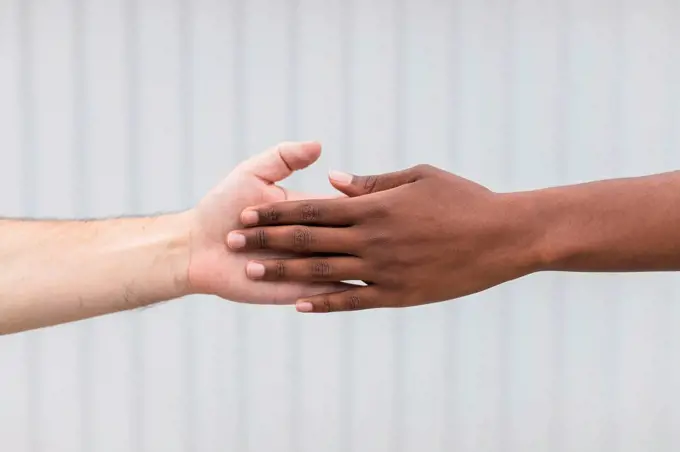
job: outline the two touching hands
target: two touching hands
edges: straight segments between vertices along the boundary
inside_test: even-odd
[[[299,282],[293,281],[255,282],[246,277],[244,269],[249,259],[282,258],[287,254],[263,250],[249,253],[235,253],[229,249],[226,242],[228,232],[241,227],[239,216],[244,208],[253,205],[314,198],[318,195],[290,191],[276,184],[296,171],[308,167],[320,157],[321,147],[318,143],[291,143],[277,145],[241,163],[219,184],[210,191],[189,214],[190,219],[190,256],[188,266],[188,286],[186,293],[210,294],[234,301],[262,304],[289,304],[299,298],[332,291],[344,290],[348,288],[346,284],[330,282]]]
[[[469,295],[536,271],[539,256],[533,250],[541,235],[530,227],[530,208],[510,195],[497,194],[478,184],[427,165],[421,165],[402,171],[376,176],[355,176],[334,172],[329,173],[332,185],[346,196],[326,199],[288,191],[274,184],[292,173],[313,163],[319,156],[320,146],[314,143],[300,144],[289,143],[275,148],[242,164],[196,208],[202,213],[201,233],[196,235],[190,268],[190,280],[196,291],[215,294],[237,301],[269,303],[296,303],[297,310],[303,312],[328,312],[384,307],[403,307],[447,300]],[[363,281],[365,285],[350,284],[345,281]]]

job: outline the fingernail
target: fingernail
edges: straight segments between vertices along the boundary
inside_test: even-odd
[[[313,304],[309,302],[304,301],[300,301],[296,303],[296,308],[298,312],[312,312],[313,310]]]
[[[259,217],[257,211],[251,210],[246,210],[248,211],[244,211],[241,215],[241,220],[244,225],[252,225],[257,224]]]
[[[344,185],[348,185],[352,182],[353,176],[347,173],[342,172],[338,171],[332,170],[330,171],[329,172],[329,178],[339,184]]]
[[[253,262],[249,262],[246,267],[246,272],[249,277],[255,279],[259,279],[263,277],[265,273],[265,266],[259,263]]]
[[[238,249],[243,248],[246,244],[246,238],[243,234],[232,232],[230,232],[227,237],[227,243],[230,248],[234,249]]]

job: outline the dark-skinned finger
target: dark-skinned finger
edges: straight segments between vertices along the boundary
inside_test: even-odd
[[[227,244],[234,251],[270,250],[279,251],[288,251],[296,253],[320,253],[353,254],[357,249],[357,242],[356,233],[350,228],[331,228],[300,226],[277,226],[273,227],[247,229],[230,232],[227,238]]]
[[[329,293],[301,299],[296,302],[296,307],[297,311],[307,313],[324,313],[333,312],[352,311],[384,307],[380,294],[380,290],[373,286],[365,286],[341,292]]]
[[[286,201],[247,208],[241,213],[241,221],[244,226],[249,227],[258,225],[262,226],[271,225],[291,225],[295,224],[308,225],[343,226],[350,226],[362,217],[361,204],[347,197],[318,200]]]
[[[323,258],[314,257],[305,259],[285,259],[254,261],[247,262],[246,273],[249,278],[257,280],[274,281],[330,282],[335,281],[364,280],[370,279],[360,258],[352,257],[345,257]]]
[[[392,189],[396,187],[414,182],[426,175],[431,168],[429,165],[419,165],[407,169],[385,174],[364,176],[357,175],[353,175],[337,171],[329,171],[329,179],[334,187],[348,196],[355,197]]]

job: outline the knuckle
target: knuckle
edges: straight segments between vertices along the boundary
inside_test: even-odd
[[[312,276],[317,277],[327,277],[331,276],[332,272],[330,263],[326,260],[314,260],[311,265],[311,272]]]
[[[353,294],[348,297],[346,301],[346,306],[347,310],[356,310],[360,308],[361,304],[361,299],[359,295]]]
[[[293,231],[293,248],[295,251],[302,252],[307,251],[310,249],[313,239],[312,233],[310,228],[306,227],[295,227]]]
[[[305,204],[300,207],[299,217],[301,221],[314,221],[318,220],[320,216],[318,207],[312,204]]]
[[[363,182],[365,191],[368,193],[373,193],[376,189],[378,183],[379,177],[377,176],[366,176]]]
[[[423,177],[430,174],[436,170],[435,167],[429,164],[419,164],[411,168],[411,171],[418,177]]]
[[[332,311],[332,307],[330,297],[330,295],[326,294],[327,295],[323,295],[321,302],[323,310],[327,312],[331,312]]]
[[[370,216],[377,219],[384,218],[388,217],[390,213],[390,207],[383,202],[374,204],[370,209]]]
[[[371,261],[373,265],[373,268],[382,270],[377,276],[380,280],[381,283],[388,284],[392,286],[398,286],[403,284],[404,273],[403,270],[403,265],[395,255],[391,253],[384,253],[376,250],[381,250],[381,248],[371,249],[371,253],[368,257]]]
[[[387,245],[392,241],[393,235],[389,228],[386,228],[379,224],[364,225],[361,229],[357,229],[357,235],[358,241],[362,246],[374,248],[375,247],[380,250],[384,249],[383,247]]]
[[[413,257],[402,252],[400,253],[395,253],[390,256],[390,264],[392,268],[396,268],[401,271],[405,271],[407,269],[413,268],[416,263],[421,263],[420,259],[416,259]]]
[[[281,214],[278,210],[273,207],[269,207],[264,209],[259,213],[264,220],[269,223],[276,222],[281,218]]]
[[[366,236],[365,241],[366,246],[371,247],[381,247],[387,245],[390,241],[388,233],[383,231],[377,231]]]
[[[426,173],[433,170],[434,168],[432,165],[428,164],[418,164],[413,167],[414,170],[421,173]]]
[[[398,288],[403,281],[403,276],[395,272],[383,272],[385,273],[380,275],[380,283],[386,287],[391,288]]]
[[[286,272],[286,264],[284,260],[277,260],[275,263],[275,275],[277,278],[281,278],[285,276]]]
[[[267,244],[267,237],[264,229],[259,229],[256,231],[255,238],[255,243],[258,248],[266,248]]]

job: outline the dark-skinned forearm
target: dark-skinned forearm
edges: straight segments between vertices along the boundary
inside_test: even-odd
[[[536,239],[536,246],[532,250],[538,261],[537,270],[601,272],[669,271],[680,270],[680,171],[650,176],[608,180],[507,195],[509,202],[517,205],[520,211],[528,214]]]

